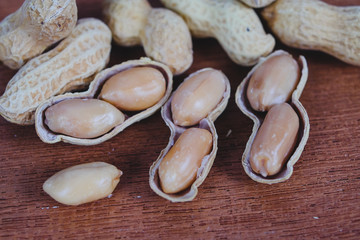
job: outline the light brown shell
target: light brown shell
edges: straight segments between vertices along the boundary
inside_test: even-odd
[[[259,8],[264,7],[269,5],[275,1],[277,0],[240,0],[244,3],[251,7],[255,8]]]
[[[7,66],[13,69],[18,69],[28,60],[40,54],[47,48],[56,42],[68,36],[76,25],[77,19],[77,8],[75,0],[26,0],[18,10],[8,16],[0,22],[0,60]]]
[[[77,89],[81,89],[88,85],[93,78],[95,74],[104,68],[109,60],[111,48],[111,32],[107,26],[99,20],[92,18],[87,18],[79,20],[71,35],[65,39],[55,48],[33,59],[23,66],[9,82],[4,93],[0,98],[0,114],[7,120],[14,123],[22,125],[29,125],[34,124],[34,114],[37,107],[44,101],[56,95]]]
[[[261,14],[274,34],[285,44],[289,46],[302,49],[319,50],[331,55],[347,63],[360,66],[360,6],[351,6],[343,7],[330,5],[322,1],[316,0],[277,0],[275,3],[263,9]]]
[[[106,69],[98,73],[95,78],[91,83],[88,90],[84,92],[68,93],[54,97],[43,103],[39,106],[35,114],[35,125],[37,133],[41,140],[47,143],[54,143],[62,141],[65,142],[78,145],[92,145],[99,144],[115,136],[129,126],[153,114],[164,104],[171,94],[173,81],[170,69],[165,65],[147,58],[142,58],[138,60],[130,60]],[[165,94],[158,103],[147,109],[142,111],[133,113],[129,112],[125,112],[125,121],[121,124],[117,126],[107,133],[96,138],[89,139],[85,139],[68,136],[52,132],[45,124],[45,112],[47,108],[61,101],[69,99],[73,99],[96,98],[106,80],[112,76],[120,72],[133,67],[137,67],[139,66],[147,66],[156,68],[163,74],[166,81],[166,90]]]
[[[158,170],[160,163],[179,137],[187,128],[175,125],[172,120],[171,106],[172,96],[161,109],[162,117],[169,128],[171,132],[168,145],[161,152],[157,159],[150,168],[149,173],[149,183],[151,188],[155,193],[164,198],[173,202],[184,202],[193,200],[196,196],[198,192],[198,188],[206,178],[212,166],[215,159],[218,147],[218,137],[214,123],[218,116],[223,112],[227,105],[230,95],[230,91],[231,89],[229,81],[223,73],[226,85],[226,88],[222,99],[214,110],[205,118],[201,120],[199,124],[191,127],[196,127],[206,129],[212,133],[213,140],[213,144],[211,152],[203,158],[201,166],[198,170],[195,182],[187,189],[177,194],[167,194],[162,191],[159,180]],[[184,81],[201,72],[212,68],[206,68],[197,71],[188,76]]]
[[[180,14],[185,20],[191,32],[194,37],[212,37],[216,38],[227,54],[235,63],[244,66],[251,66],[257,63],[261,56],[266,56],[272,52],[275,44],[275,40],[271,34],[266,34],[259,18],[254,10],[237,0],[183,0],[160,0],[166,7]]]
[[[143,45],[146,55],[156,61],[162,62],[170,67],[174,75],[178,75],[184,72],[191,66],[193,59],[192,41],[190,32],[184,20],[176,13],[164,8],[152,8],[147,0],[105,0],[103,13],[104,11],[105,20],[108,24],[113,34],[114,41],[121,46]]]
[[[236,103],[242,112],[251,119],[252,119],[254,123],[251,135],[246,145],[246,147],[242,157],[242,165],[247,175],[252,179],[257,182],[269,184],[277,183],[285,181],[290,178],[293,172],[293,166],[299,159],[309,136],[310,124],[307,112],[299,100],[308,78],[308,69],[306,59],[301,55],[298,62],[301,70],[301,77],[295,90],[293,91],[290,104],[294,109],[298,115],[300,120],[300,127],[299,131],[298,142],[292,155],[279,173],[270,177],[264,177],[254,172],[251,167],[249,160],[251,147],[257,133],[265,117],[265,113],[257,112],[251,108],[246,96],[246,90],[250,79],[252,75],[261,64],[269,58],[277,55],[288,54],[286,51],[278,50],[265,58],[261,58],[259,62],[248,74],[238,87],[235,96]]]

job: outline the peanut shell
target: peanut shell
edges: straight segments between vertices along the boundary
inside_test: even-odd
[[[38,108],[35,114],[35,125],[37,133],[41,140],[47,143],[54,143],[62,141],[68,143],[79,145],[93,145],[101,143],[112,138],[129,126],[155,113],[166,101],[170,95],[172,90],[172,74],[169,68],[165,65],[147,58],[142,58],[138,60],[130,60],[103,70],[97,74],[95,78],[91,83],[88,90],[84,92],[68,93],[54,97],[42,103]],[[164,96],[153,106],[142,111],[136,112],[125,112],[125,121],[121,124],[115,127],[107,133],[98,137],[90,139],[85,139],[73,137],[56,133],[49,130],[45,123],[44,112],[47,108],[57,103],[67,99],[74,99],[78,98],[82,99],[87,98],[97,98],[103,85],[108,78],[124,70],[134,67],[141,67],[139,66],[153,67],[159,70],[163,74],[166,81],[166,91]]]
[[[275,1],[277,0],[240,0],[244,3],[251,7],[256,8],[261,8],[269,5]]]
[[[301,76],[296,88],[291,95],[291,100],[290,104],[298,115],[300,120],[300,126],[297,143],[294,151],[280,172],[274,176],[264,177],[259,174],[256,174],[251,168],[249,160],[251,147],[258,131],[265,117],[265,114],[256,111],[251,108],[246,96],[247,86],[252,75],[261,64],[269,58],[275,56],[282,54],[288,54],[286,51],[278,50],[264,58],[261,58],[258,64],[252,68],[252,69],[238,87],[235,96],[236,103],[242,112],[251,119],[254,123],[251,136],[250,136],[242,157],[242,165],[247,175],[256,182],[270,184],[282,182],[287,180],[291,177],[295,163],[298,161],[303,151],[309,136],[310,124],[308,115],[305,109],[299,100],[308,78],[308,69],[306,59],[301,55],[298,62],[301,70]]]
[[[94,77],[94,75],[105,67],[109,60],[111,47],[111,33],[108,27],[102,21],[92,18],[88,18],[79,20],[77,25],[69,37],[64,40],[55,48],[33,59],[23,66],[9,82],[4,93],[0,98],[0,114],[7,120],[14,123],[22,125],[29,125],[34,124],[34,114],[38,106],[44,101],[54,96],[70,91],[85,88]]]
[[[316,0],[277,0],[275,3],[262,10],[261,14],[274,34],[285,44],[289,46],[302,49],[317,50],[322,51],[335,57],[347,63],[360,66],[360,6],[351,6],[343,7],[330,5],[322,1]]]
[[[223,97],[214,110],[211,111],[206,118],[202,119],[199,124],[189,127],[196,127],[208,130],[212,135],[212,149],[210,153],[203,158],[201,166],[198,170],[196,179],[190,187],[183,191],[175,194],[167,194],[163,192],[160,185],[158,169],[162,160],[179,137],[187,128],[175,125],[172,119],[171,106],[172,96],[161,109],[161,114],[167,126],[169,127],[171,134],[169,138],[169,142],[165,149],[163,149],[157,159],[150,168],[149,173],[150,177],[149,182],[151,188],[155,193],[164,198],[173,202],[184,202],[193,200],[196,196],[198,192],[198,188],[206,178],[212,166],[215,159],[218,147],[218,143],[217,141],[218,137],[214,123],[217,118],[226,108],[230,95],[230,85],[229,81],[225,75],[223,75],[225,81],[226,87]],[[205,68],[193,73],[187,77],[184,81],[201,72],[212,68]]]
[[[13,69],[18,69],[30,59],[42,53],[47,48],[58,41],[68,36],[76,25],[77,19],[77,8],[75,0],[26,0],[18,10],[8,16],[0,22],[0,60],[7,66]]]

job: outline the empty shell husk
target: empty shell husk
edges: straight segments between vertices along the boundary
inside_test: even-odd
[[[246,95],[247,86],[252,75],[266,60],[274,56],[288,53],[282,50],[278,50],[266,57],[261,59],[257,65],[252,69],[238,87],[235,96],[235,100],[240,110],[254,122],[252,133],[246,145],[246,147],[242,157],[242,165],[247,175],[252,179],[257,182],[269,184],[277,183],[285,181],[290,178],[293,172],[293,168],[295,164],[299,159],[309,136],[310,124],[308,115],[305,109],[299,100],[308,78],[308,69],[306,59],[302,56],[300,56],[298,62],[300,69],[300,78],[295,90],[292,92],[291,99],[289,103],[298,115],[300,120],[300,125],[297,142],[293,152],[280,171],[280,172],[275,175],[266,177],[256,173],[251,168],[249,160],[250,156],[250,151],[256,135],[265,117],[265,113],[258,112],[252,109]]]
[[[90,85],[88,90],[84,92],[69,93],[52,98],[40,105],[35,114],[35,125],[37,133],[41,140],[47,143],[54,143],[62,141],[65,142],[78,145],[93,145],[101,143],[115,136],[129,126],[155,113],[166,101],[172,92],[173,76],[169,68],[165,65],[147,58],[142,58],[138,60],[130,60],[106,69],[98,73],[93,81]],[[120,72],[135,67],[142,67],[140,66],[152,67],[160,71],[164,76],[166,83],[166,91],[163,97],[154,105],[142,111],[132,112],[124,112],[125,116],[125,121],[108,132],[98,137],[89,139],[78,138],[56,133],[50,130],[45,123],[45,113],[46,109],[55,104],[68,99],[87,99],[96,98],[107,79]]]
[[[231,87],[229,81],[226,76],[222,73],[226,85],[223,97],[214,110],[211,111],[206,118],[202,119],[196,126],[190,126],[208,130],[212,135],[212,151],[202,159],[201,165],[197,172],[196,180],[192,184],[192,185],[183,191],[175,194],[168,194],[163,192],[161,188],[158,170],[161,162],[179,137],[188,127],[182,127],[174,124],[171,111],[171,103],[173,96],[166,102],[161,111],[162,117],[169,128],[171,132],[168,145],[161,152],[157,160],[151,165],[149,172],[150,177],[149,182],[151,188],[155,193],[164,198],[173,202],[184,202],[193,200],[196,196],[198,192],[198,188],[206,178],[212,166],[217,153],[218,145],[217,141],[218,137],[214,123],[217,118],[225,109],[229,100]],[[205,68],[193,73],[187,77],[184,81],[203,71],[209,70],[212,68]]]

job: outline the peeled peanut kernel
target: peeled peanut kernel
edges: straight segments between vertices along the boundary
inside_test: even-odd
[[[48,108],[45,112],[45,122],[50,129],[54,132],[60,133],[74,137],[81,138],[92,138],[100,136],[106,133],[110,130],[124,121],[125,117],[119,110],[107,102],[96,99],[69,99],[58,103]]]
[[[250,163],[252,168],[256,173],[260,173],[263,177],[274,175],[280,171],[284,163],[288,159],[294,148],[297,140],[297,136],[299,128],[299,118],[297,114],[290,105],[286,103],[282,103],[271,108],[267,114],[255,138],[250,151]]]
[[[121,110],[130,111],[141,111],[154,105],[164,96],[166,89],[166,82],[162,73],[154,67],[134,67],[121,72],[113,76],[105,82],[100,94],[99,98],[107,101]]]
[[[77,205],[97,200],[108,196],[112,193],[119,182],[122,172],[113,165],[103,162],[94,162],[90,163],[82,164],[70,167],[57,173],[45,181],[43,185],[43,190],[58,202],[68,205]]]
[[[171,108],[173,120],[176,125],[185,126],[189,126],[197,124],[200,120],[204,118],[216,107],[223,97],[226,86],[224,76],[219,70],[210,69],[197,73],[199,74],[194,75],[185,81],[179,87],[173,95],[173,98],[171,104]]]
[[[249,80],[249,84],[247,90],[247,97],[252,108],[257,111],[268,111],[272,106],[288,101],[290,98],[292,93],[297,85],[299,77],[300,76],[298,63],[289,55],[285,54],[282,54],[269,58],[257,68]]]
[[[191,128],[183,132],[173,146],[162,160],[159,167],[159,174],[162,190],[166,193],[177,193],[187,188],[195,181],[199,167],[201,166],[202,160],[207,154],[209,154],[212,148],[212,135],[207,129]]]

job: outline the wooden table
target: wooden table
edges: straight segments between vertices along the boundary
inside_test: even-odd
[[[219,137],[218,153],[210,173],[192,202],[172,203],[156,195],[149,187],[148,176],[149,167],[167,144],[170,133],[159,113],[131,126],[107,142],[94,146],[84,147],[61,143],[51,145],[43,143],[38,137],[33,126],[18,126],[0,118],[0,239],[22,238],[53,239],[63,238],[92,239],[107,238],[153,239],[157,238],[200,239],[319,239],[360,239],[360,67],[348,65],[328,55],[313,51],[303,51],[286,47],[278,42],[275,49],[284,49],[295,55],[305,55],[309,65],[309,79],[300,100],[307,110],[311,124],[310,137],[302,155],[295,167],[293,176],[286,182],[272,185],[260,184],[253,181],[246,175],[242,167],[241,158],[253,124],[238,108],[234,100],[235,90],[250,69],[233,64],[215,39],[194,39],[194,63],[187,72],[174,78],[175,88],[188,74],[205,67],[219,68],[230,78],[232,90],[228,106],[215,123]],[[70,166],[93,161],[103,161],[116,165],[124,174],[112,197],[75,207],[66,206],[56,202],[42,190],[42,183],[56,172]],[[135,59],[145,55],[141,47],[124,48],[113,45],[109,66],[131,59]],[[92,17],[101,18],[101,1],[78,0],[79,17]],[[0,1],[0,20],[14,11],[23,3],[19,0]],[[0,95],[4,92],[7,82],[17,72],[0,65]],[[359,5],[359,0],[327,0],[327,2],[342,5]],[[158,1],[153,1],[153,6],[162,6]]]

